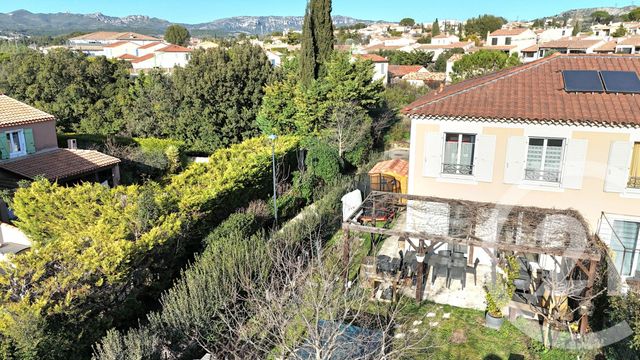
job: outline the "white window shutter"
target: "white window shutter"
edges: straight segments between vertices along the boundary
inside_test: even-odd
[[[443,137],[443,135],[439,133],[427,133],[425,140],[425,147],[423,172],[423,176],[428,177],[439,177],[441,173],[442,165]]]
[[[588,144],[588,141],[583,139],[568,139],[567,146],[565,153],[564,165],[562,169],[562,187],[568,189],[581,189],[583,182],[585,168]]]
[[[633,147],[633,143],[629,142],[620,141],[618,142],[613,142],[611,146],[605,182],[604,192],[615,192],[620,193],[625,191],[629,180],[630,162]]]
[[[527,153],[527,138],[522,136],[509,137],[506,152],[506,157],[504,179],[504,183],[509,184],[519,184],[523,179]]]
[[[476,144],[474,164],[474,176],[477,181],[486,182],[493,182],[493,172],[496,144],[496,135],[478,135],[476,138]]]

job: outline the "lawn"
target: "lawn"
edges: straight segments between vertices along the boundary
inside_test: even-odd
[[[432,351],[421,356],[415,356],[414,359],[444,360],[455,359],[509,360],[522,359],[559,360],[566,359],[577,359],[579,355],[581,359],[592,359],[594,354],[578,354],[556,349],[546,351],[541,344],[529,338],[506,320],[499,332],[485,327],[484,312],[425,302],[421,305],[415,304],[412,299],[407,299],[408,303],[402,311],[408,318],[423,319],[429,313],[436,313],[435,318],[427,318],[418,327],[419,331],[430,332],[429,340],[433,346]],[[442,319],[445,313],[450,313],[450,319]],[[438,326],[432,327],[430,323],[438,322]]]

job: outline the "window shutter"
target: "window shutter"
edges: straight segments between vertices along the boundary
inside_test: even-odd
[[[509,137],[506,152],[506,157],[504,179],[504,183],[509,184],[519,184],[523,179],[525,165],[527,153],[527,138],[521,136]]]
[[[35,144],[33,134],[33,130],[30,128],[28,128],[23,130],[24,135],[25,139],[26,150],[28,154],[32,154],[36,152]]]
[[[0,133],[0,155],[1,159],[9,159],[10,157],[10,148],[6,133],[2,132],[4,133]]]
[[[568,139],[567,148],[565,154],[565,158],[564,165],[562,169],[562,187],[568,189],[581,189],[582,187],[585,167],[588,144],[588,141],[583,139]]]
[[[424,145],[425,152],[424,157],[423,176],[428,177],[439,177],[441,173],[442,163],[443,139],[443,135],[438,133],[427,133],[425,140],[425,147]]]
[[[483,182],[493,182],[493,171],[496,146],[496,135],[478,135],[476,138],[476,144],[474,164],[474,176],[476,180]]]
[[[620,141],[622,142],[613,142],[611,146],[605,182],[604,191],[609,192],[615,192],[619,193],[624,192],[628,184],[630,167],[630,161],[633,145],[633,143]]]

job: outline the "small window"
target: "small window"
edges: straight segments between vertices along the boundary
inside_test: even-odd
[[[629,188],[640,189],[640,143],[635,143],[634,145],[631,165],[630,170],[630,175],[628,185]]]
[[[498,45],[498,39],[494,37],[493,39],[492,37],[492,45]]]
[[[638,245],[638,237],[640,229],[640,223],[626,221],[614,220],[612,226],[613,230],[611,242],[611,248],[615,253],[615,264],[616,268],[622,276],[633,276],[633,271],[634,263],[637,259],[638,255],[636,250]]]
[[[511,45],[512,39],[511,37],[506,37],[505,40],[505,45]]]
[[[529,140],[525,176],[525,180],[551,182],[560,182],[562,164],[564,139],[536,138],[530,138]]]
[[[10,158],[21,156],[26,154],[26,148],[24,135],[23,130],[19,130],[13,131],[6,132],[6,139],[9,149],[9,154]]]
[[[471,134],[451,133],[447,133],[445,136],[445,144],[443,166],[443,173],[446,174],[469,175],[473,175],[473,164],[476,136]]]

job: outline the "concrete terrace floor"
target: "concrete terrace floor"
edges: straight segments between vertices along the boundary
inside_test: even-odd
[[[477,285],[474,285],[473,274],[467,274],[466,285],[464,291],[459,280],[453,280],[450,290],[446,288],[446,280],[443,276],[438,277],[433,285],[431,283],[431,275],[429,272],[424,294],[423,299],[437,303],[470,309],[481,310],[486,310],[485,293],[483,287],[485,280],[490,277],[492,267],[484,265],[479,265],[477,271]],[[385,239],[377,255],[384,255],[394,258],[399,258],[398,236],[391,236]],[[402,290],[403,294],[410,297],[415,298],[416,291],[414,286],[405,286]],[[403,212],[398,218],[396,224],[396,228],[400,229],[405,223],[406,213]]]

